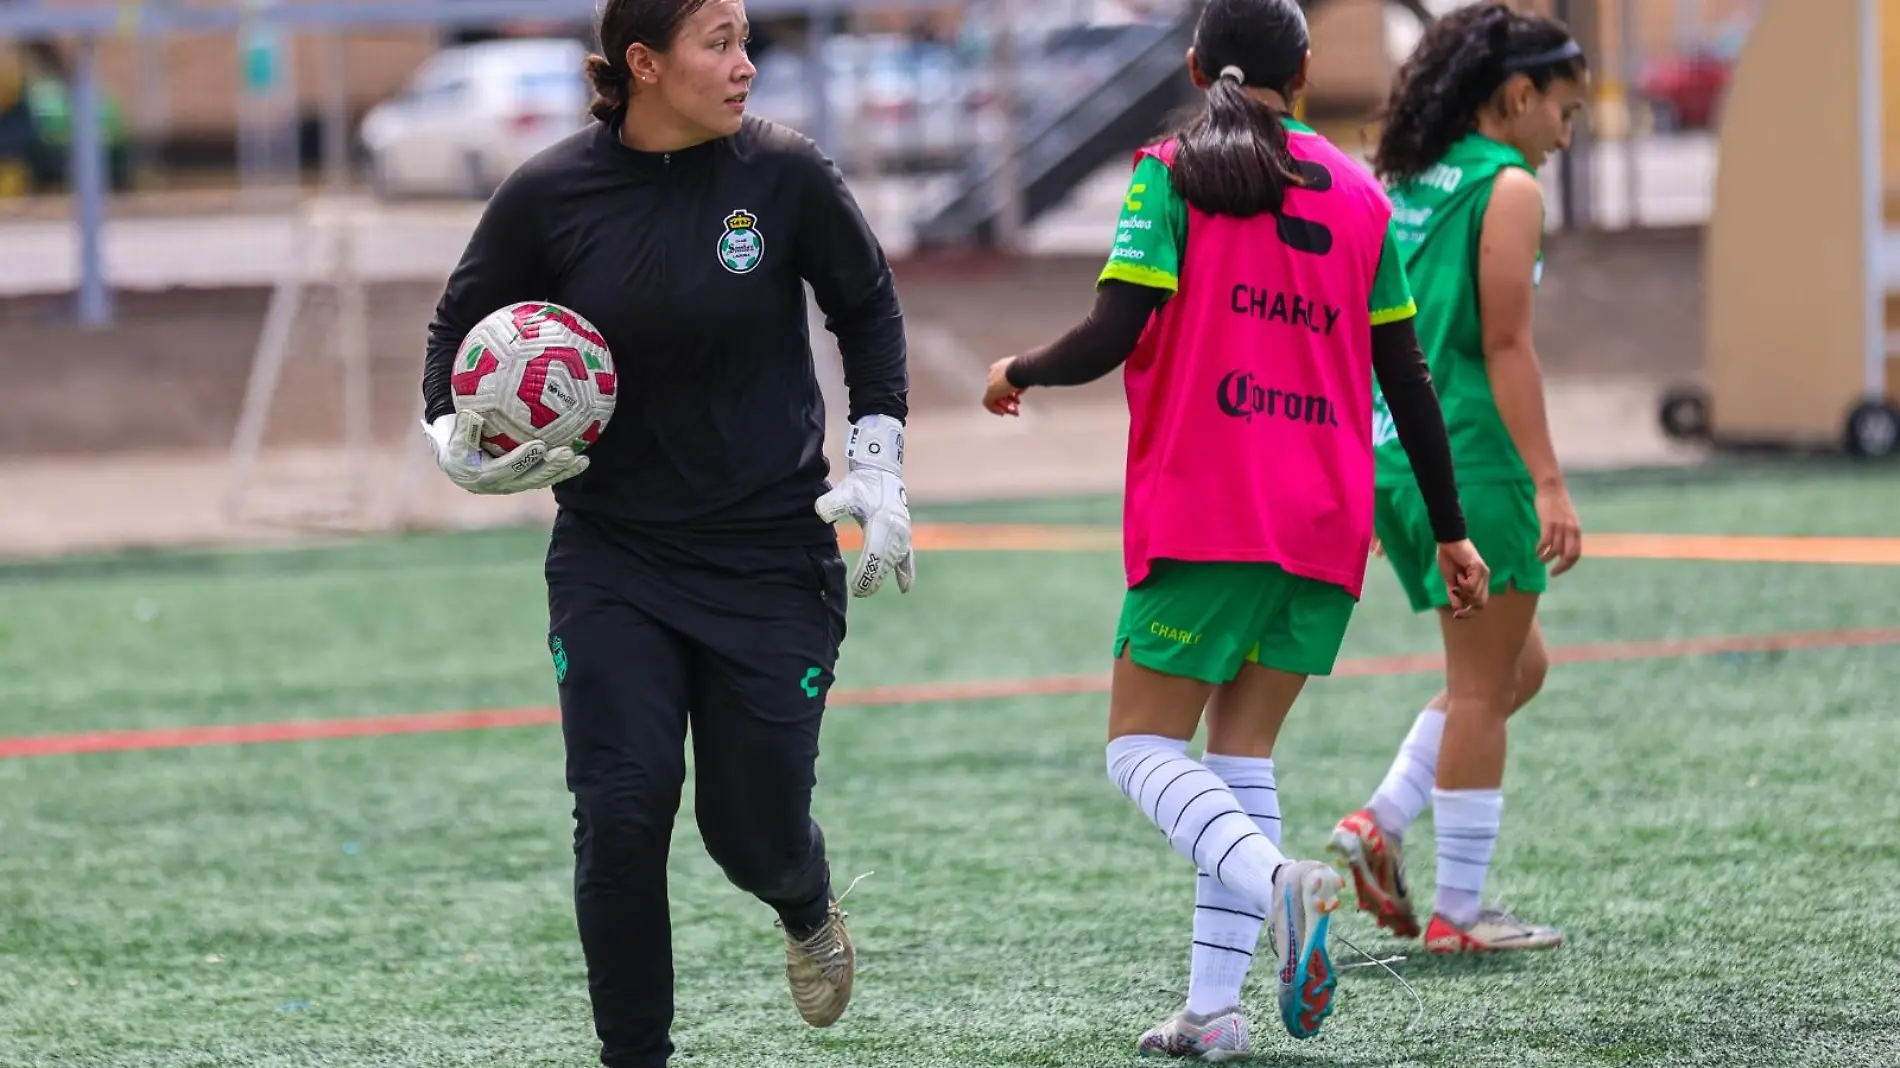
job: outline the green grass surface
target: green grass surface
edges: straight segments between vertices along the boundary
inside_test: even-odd
[[[0,761],[0,1067],[588,1065],[595,1058],[571,910],[571,852],[558,731],[543,729]],[[1494,889],[1525,915],[1562,924],[1570,944],[1530,960],[1401,962],[1426,1011],[1376,968],[1346,972],[1336,1014],[1318,1041],[1297,1044],[1276,1029],[1269,984],[1249,984],[1265,1064],[1300,1065],[1879,1065],[1900,1063],[1900,839],[1898,649],[1870,648],[1564,666],[1516,730]],[[1106,780],[1100,696],[833,710],[827,719],[819,805],[840,877],[876,869],[849,901],[862,958],[857,1000],[836,1029],[807,1030],[790,1007],[770,913],[726,883],[698,846],[688,794],[672,856],[681,1066],[1117,1066],[1185,986],[1193,872]],[[0,572],[0,735],[549,704],[540,531],[507,531],[288,552],[152,556],[13,566]],[[852,603],[842,687],[1102,671],[1119,591],[1115,553],[935,553],[922,559],[917,590]],[[1900,624],[1900,568],[1590,561],[1549,599],[1544,623],[1552,644]],[[1794,467],[1580,483],[1589,529],[1900,535],[1900,485],[1858,471]],[[1416,676],[1329,680],[1309,686],[1278,753],[1290,848],[1312,854],[1335,819],[1372,790],[1432,679]],[[1435,636],[1376,562],[1347,655],[1434,650]],[[1112,500],[923,510],[944,521],[1113,522]],[[1429,819],[1409,839],[1420,896],[1432,885]],[[1409,952],[1349,913],[1344,932],[1372,952]]]

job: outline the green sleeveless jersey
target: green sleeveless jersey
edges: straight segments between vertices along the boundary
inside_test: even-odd
[[[1416,328],[1445,418],[1456,476],[1461,484],[1529,480],[1528,472],[1497,409],[1486,370],[1479,310],[1478,266],[1480,230],[1498,174],[1511,166],[1533,173],[1522,155],[1512,148],[1472,132],[1454,144],[1436,166],[1388,191],[1394,207],[1393,228],[1416,301]],[[1377,485],[1397,487],[1413,480],[1410,462],[1399,441],[1383,397],[1375,388],[1373,428]],[[1541,281],[1542,257],[1539,252],[1534,283]]]

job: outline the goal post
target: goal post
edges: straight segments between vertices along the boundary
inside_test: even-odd
[[[273,288],[253,359],[231,448],[226,508],[231,519],[360,526],[379,525],[372,511],[375,450],[371,420],[372,391],[367,293],[359,265],[358,244],[361,221],[347,199],[318,198],[298,204],[291,216],[290,256]],[[260,471],[273,408],[297,400],[280,395],[284,371],[294,361],[332,361],[340,400],[337,437],[319,444],[302,478]],[[313,344],[299,328],[314,310],[328,310]],[[266,483],[273,492],[259,492]]]

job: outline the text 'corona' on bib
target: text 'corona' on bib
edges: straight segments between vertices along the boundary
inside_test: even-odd
[[[1337,404],[1322,394],[1270,385],[1252,372],[1235,370],[1223,376],[1217,387],[1216,400],[1220,412],[1225,416],[1251,422],[1256,418],[1274,418],[1287,422],[1338,429],[1340,425]]]

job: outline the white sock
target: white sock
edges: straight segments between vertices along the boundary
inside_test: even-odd
[[[1436,776],[1436,768],[1445,721],[1445,712],[1429,708],[1419,714],[1403,742],[1385,778],[1367,806],[1381,830],[1392,837],[1401,837],[1422,812],[1431,799]]]
[[[1273,875],[1287,859],[1247,816],[1234,795],[1220,778],[1199,762],[1186,757],[1187,742],[1159,736],[1134,735],[1116,739],[1107,745],[1107,772],[1120,790],[1165,834],[1175,851],[1193,860],[1219,884],[1247,902],[1255,913],[1264,914],[1272,898]]]
[[[1189,1012],[1204,1017],[1239,1005],[1241,992],[1265,921],[1262,912],[1203,872],[1197,873],[1190,978],[1186,1007]],[[1272,759],[1206,754],[1202,763],[1228,786],[1249,818],[1277,849],[1281,841],[1281,815]]]
[[[1437,851],[1436,912],[1457,927],[1466,929],[1477,919],[1481,908],[1481,894],[1499,833],[1503,803],[1501,789],[1463,790],[1432,790]]]

